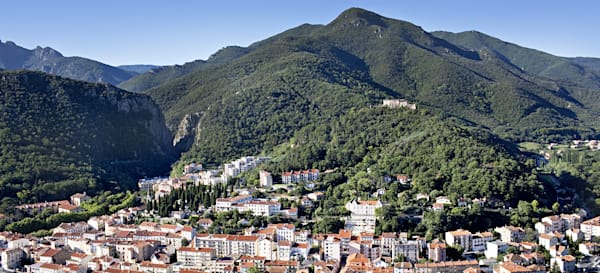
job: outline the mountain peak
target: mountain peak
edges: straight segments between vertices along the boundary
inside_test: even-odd
[[[365,25],[374,25],[382,27],[387,27],[387,23],[385,21],[386,18],[380,15],[370,11],[363,9],[354,7],[344,11],[335,19],[329,25],[349,25],[357,27]]]

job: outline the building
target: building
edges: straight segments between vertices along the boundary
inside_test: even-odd
[[[498,233],[499,233],[501,237],[501,241],[507,243],[511,243],[515,242],[518,243],[522,241],[525,235],[525,231],[522,228],[518,227],[508,226],[504,226],[502,227],[498,227],[493,230]]]
[[[323,242],[322,249],[323,247],[325,261],[335,260],[337,261],[341,261],[341,240],[335,236],[328,236]]]
[[[382,104],[384,107],[393,108],[408,108],[414,110],[416,109],[416,104],[411,104],[405,99],[384,99]]]
[[[82,192],[84,193],[78,193],[74,194],[70,197],[71,203],[72,204],[76,206],[81,206],[81,204],[91,199],[91,197],[89,196],[87,196],[86,192]]]
[[[202,265],[215,258],[216,258],[216,250],[213,248],[200,248],[182,247],[177,250],[177,262],[181,262],[185,265],[193,266],[196,265]]]
[[[456,261],[433,263],[419,263],[414,265],[414,273],[463,273],[464,270],[471,267],[478,269],[479,265],[477,260],[464,260],[460,261]]]
[[[479,233],[476,233],[471,236],[471,251],[480,252],[485,251],[486,247],[486,243],[492,241],[493,239],[493,234],[490,232],[483,232]]]
[[[542,246],[546,249],[550,249],[553,246],[558,244],[559,243],[558,239],[555,235],[551,234],[540,234],[538,238],[538,244]]]
[[[341,269],[340,273],[359,272],[373,272],[374,268],[372,264],[370,259],[363,255],[359,253],[354,253],[350,255],[349,255],[347,259],[346,265]]]
[[[584,234],[586,240],[590,240],[594,237],[600,236],[600,216],[588,220],[581,223],[580,225],[580,229]]]
[[[576,259],[574,256],[570,255],[565,255],[567,256],[559,256],[551,259],[551,261],[550,265],[553,270],[555,266],[561,271],[559,272],[566,273],[575,272],[576,270]]]
[[[273,183],[273,181],[271,173],[264,171],[260,171],[259,176],[260,186],[265,187],[271,187]]]
[[[428,258],[432,260],[434,262],[441,262],[446,261],[446,245],[445,243],[438,240],[434,242],[429,243],[428,248]]]
[[[83,212],[84,210],[84,209],[76,205],[66,204],[61,204],[58,208],[58,212],[61,213],[76,213]]]
[[[446,243],[450,246],[460,246],[466,251],[470,251],[472,246],[471,241],[472,235],[470,231],[459,229],[460,230],[450,231],[445,233],[445,239]]]
[[[416,241],[407,241],[405,242],[399,242],[395,244],[392,250],[392,260],[402,257],[406,260],[402,261],[417,262],[419,258],[420,244]]]
[[[295,240],[295,226],[292,224],[285,223],[281,223],[279,224],[270,224],[266,227],[269,228],[274,228],[276,233],[276,237],[275,240],[278,241],[287,241],[294,242]]]
[[[500,254],[505,253],[508,248],[508,244],[502,241],[493,241],[489,242],[486,242],[486,249],[484,253],[485,253],[486,258],[490,259],[494,259],[498,258]]]
[[[21,265],[21,259],[25,257],[25,255],[24,251],[20,248],[14,248],[12,249],[0,250],[0,262],[2,269],[11,271],[15,269],[19,266]]]
[[[357,235],[363,232],[367,232],[374,233],[375,229],[376,219],[377,219],[375,210],[382,207],[382,203],[378,200],[373,200],[365,201],[357,200],[353,199],[344,207],[351,212],[350,216],[346,221],[346,229],[351,229],[353,234]]]
[[[294,183],[305,182],[314,181],[318,179],[320,174],[318,169],[313,169],[311,170],[306,170],[294,171],[286,172],[282,173],[282,184],[289,184]]]

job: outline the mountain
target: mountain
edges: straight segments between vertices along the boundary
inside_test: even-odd
[[[190,151],[183,159],[195,157],[203,161],[220,162],[242,154],[251,154],[266,151],[291,138],[295,132],[307,125],[331,122],[351,109],[379,105],[384,98],[404,98],[439,115],[459,118],[513,140],[529,140],[550,141],[573,137],[594,135],[598,110],[597,99],[591,99],[594,93],[588,88],[531,73],[495,54],[467,49],[437,37],[408,22],[387,18],[365,10],[354,8],[344,12],[327,25],[302,25],[244,48],[237,48],[220,62],[196,61],[197,66],[173,77],[155,78],[154,88],[144,91],[156,101],[164,112],[168,126],[176,132],[174,142],[179,151]],[[153,73],[146,73],[135,78],[152,78]],[[149,86],[145,85],[131,90],[143,90]],[[184,71],[173,66],[171,71]],[[155,75],[169,75],[159,72]]]
[[[149,71],[150,70],[158,68],[160,66],[152,65],[143,65],[139,64],[141,65],[121,65],[116,67],[126,71],[132,72],[137,74],[141,74]]]
[[[234,59],[242,55],[247,52],[247,49],[235,46],[231,46],[222,49],[210,56],[208,60],[198,60],[187,63],[183,65],[165,66],[152,69],[148,72],[134,77],[117,85],[123,89],[134,92],[140,92],[157,86],[161,84],[175,79],[193,72],[218,65]]]
[[[572,85],[575,84],[588,88],[592,88],[596,89],[600,88],[600,60],[593,58],[570,58],[555,56],[538,50],[522,47],[518,45],[504,41],[476,31],[469,31],[457,33],[438,31],[431,33],[435,36],[446,40],[452,43],[466,48],[470,50],[483,51],[493,54],[509,63],[513,64],[520,69],[529,73],[540,76],[545,77],[561,82],[567,82]]]
[[[30,50],[21,47],[10,41],[4,42],[0,41],[0,68],[10,70],[24,69],[38,71],[82,81],[105,83],[109,83],[115,85],[132,77],[138,73],[136,73],[124,70],[95,61],[79,57],[64,57],[60,52],[48,47],[44,48],[40,47]]]
[[[4,207],[17,198],[24,202],[64,199],[73,193],[85,191],[93,193],[105,189],[115,190],[133,188],[137,179],[144,176],[152,176],[166,173],[170,164],[175,158],[170,143],[170,133],[165,125],[162,113],[149,96],[127,92],[106,84],[96,84],[72,80],[33,71],[1,71],[0,76],[0,180],[0,197]]]

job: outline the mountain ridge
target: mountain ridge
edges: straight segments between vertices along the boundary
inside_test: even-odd
[[[109,83],[115,85],[138,74],[92,60],[80,57],[66,57],[56,50],[49,47],[37,47],[31,50],[26,49],[10,41],[4,42],[0,41],[0,68],[11,70],[25,69],[44,72],[77,80],[92,82]]]

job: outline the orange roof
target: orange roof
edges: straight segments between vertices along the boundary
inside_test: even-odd
[[[447,232],[454,236],[467,236],[471,235],[471,232],[467,230],[458,229],[460,230],[458,230]]]
[[[379,201],[377,200],[361,200],[357,202],[361,205],[368,205],[373,206],[377,205]]]
[[[45,252],[45,253],[40,256],[43,257],[52,257],[59,253],[60,251],[61,250],[54,249],[50,249]]]
[[[45,263],[41,265],[40,264],[40,268],[45,268],[53,270],[59,270],[63,267],[62,265],[54,264]]]
[[[509,261],[506,261],[499,265],[502,267],[507,271],[510,272],[530,272],[531,270],[522,266]]]

